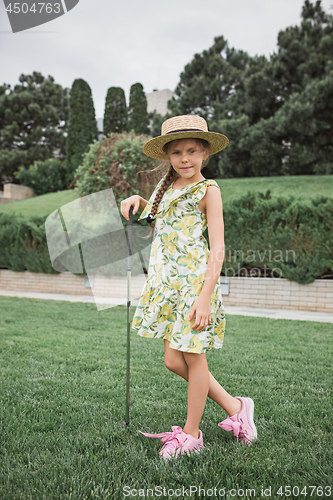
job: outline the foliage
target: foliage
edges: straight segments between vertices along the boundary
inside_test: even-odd
[[[127,130],[127,110],[125,94],[123,89],[119,87],[109,87],[106,98],[104,115],[103,130],[103,134],[107,135],[111,132],[115,132],[119,133],[123,132]]]
[[[133,132],[137,134],[148,134],[148,128],[149,122],[147,110],[147,100],[141,83],[136,83],[131,86],[130,93],[128,113],[128,131]]]
[[[44,162],[40,161],[35,161],[33,165],[29,165],[29,170],[21,166],[18,171],[14,173],[15,177],[19,180],[20,184],[33,188],[36,195],[38,195],[65,190],[70,182],[68,175],[68,171],[66,167],[66,162],[54,158],[50,158]]]
[[[333,198],[318,196],[312,199],[310,207],[293,196],[289,197],[282,196],[272,200],[269,189],[266,194],[249,192],[244,196],[237,200],[227,203],[224,208],[225,242],[233,242],[229,245],[230,253],[226,252],[225,260],[222,270],[227,276],[226,267],[237,274],[240,268],[248,267],[278,269],[277,277],[283,277],[301,284],[309,284],[328,270],[333,270]]]
[[[143,153],[142,148],[144,144],[150,138],[143,135],[137,136],[132,133],[125,132],[121,134],[111,133],[99,143],[96,141],[91,145],[89,150],[84,156],[82,164],[76,171],[76,185],[81,196],[84,196],[108,188],[112,188],[118,204],[124,199],[135,194],[139,194],[145,197],[150,192],[153,185],[156,185],[161,176],[150,174],[150,170],[156,165],[156,160],[149,158]]]
[[[212,123],[212,129],[216,132],[221,133],[227,136],[229,140],[228,146],[222,151],[211,158],[208,166],[212,169],[212,159],[214,163],[214,170],[211,171],[211,176],[206,177],[216,176],[219,178],[252,177],[248,167],[250,156],[247,144],[247,140],[250,126],[249,123],[249,117],[245,114],[237,118],[218,120]]]
[[[229,48],[227,42],[222,35],[214,38],[214,43],[211,48],[202,52],[202,54],[196,54],[191,62],[185,66],[184,70],[180,76],[180,81],[177,86],[173,98],[169,101],[168,106],[172,112],[173,116],[185,114],[197,114],[205,118],[208,122],[213,121],[219,118],[226,118],[231,107],[232,97],[243,86],[242,79],[243,74],[251,59],[246,52]]]
[[[310,206],[292,196],[272,198],[269,190],[265,193],[248,193],[240,198],[224,204],[223,210],[224,216],[226,251],[222,272],[225,276],[250,274],[264,268],[271,271],[275,277],[282,277],[301,284],[311,283],[324,274],[333,270],[333,198],[318,196],[311,198]],[[29,219],[0,213],[0,268],[7,268],[16,271],[46,272],[51,273],[56,272],[51,265],[45,234],[45,217],[33,217]],[[124,178],[125,187],[132,182],[133,169],[126,170],[117,159],[110,168],[114,168],[112,180]],[[125,136],[115,148],[111,138],[107,138],[109,147],[121,154],[131,141]],[[138,256],[134,251],[132,271],[133,275],[143,271]],[[73,270],[73,253],[62,258],[61,262]],[[110,241],[108,250],[112,256],[118,251],[113,245],[120,246],[118,241]],[[77,231],[85,237],[85,231],[89,231],[89,227],[84,223]],[[135,151],[125,151],[123,158],[135,158]],[[107,159],[100,150],[100,163],[106,167]],[[122,194],[115,190],[115,197],[118,203],[123,199]],[[132,217],[135,225],[140,213]],[[137,194],[131,187],[129,194]],[[152,176],[143,176],[145,182]],[[63,231],[60,227],[59,242]]]
[[[331,15],[325,13],[321,6],[321,1],[317,1],[316,4],[312,4],[309,0],[305,0],[302,10],[301,19],[301,25],[288,27],[284,31],[280,31],[278,35],[278,53],[274,53],[271,58],[272,76],[276,86],[276,92],[279,97],[279,101],[281,106],[286,102],[293,93],[303,91],[308,83],[312,80],[325,77],[332,60],[333,42],[333,19]]]
[[[73,83],[70,94],[69,117],[69,121],[68,134],[66,144],[66,161],[69,174],[73,174],[82,161],[83,154],[88,151],[90,145],[93,141],[98,139],[98,132],[92,95],[90,87],[87,82],[82,79],[76,79]]]
[[[195,55],[192,61],[186,65],[169,106],[174,114],[198,114],[207,119],[209,129],[225,134],[230,140],[228,147],[218,155],[214,155],[204,173],[211,178],[217,177],[278,175],[325,174],[333,173],[333,66],[332,62],[333,44],[333,16],[324,12],[319,0],[314,4],[305,0],[302,10],[301,26],[291,26],[278,33],[278,52],[271,54],[269,61],[263,56],[250,57],[244,52],[229,48],[223,37],[216,37],[211,48]]]
[[[287,171],[289,175],[304,174],[333,174],[333,138],[332,134],[333,124],[333,65],[332,70],[323,78],[311,79],[302,92],[295,92],[274,117],[274,126],[285,145],[284,149],[287,156]]]
[[[244,72],[243,79],[243,87],[236,93],[232,96],[231,109],[228,116],[233,119],[244,114],[248,116],[249,120],[249,125],[254,125],[262,119],[267,119],[274,115],[277,110],[281,107],[280,97],[277,90],[277,82],[274,80],[272,66],[265,56],[258,56],[256,55],[249,60],[248,66]]]
[[[0,214],[0,268],[4,268],[19,272],[27,270],[31,272],[56,273],[52,266],[48,250],[45,231],[45,217],[33,217],[28,219],[10,214]]]
[[[52,157],[56,149],[61,160],[65,159],[65,133],[67,129],[69,90],[56,83],[52,76],[45,77],[40,73],[35,71],[30,75],[20,74],[19,83],[12,88],[7,84],[0,86],[0,183],[14,182],[14,173],[21,165],[27,168],[35,161],[43,161]]]

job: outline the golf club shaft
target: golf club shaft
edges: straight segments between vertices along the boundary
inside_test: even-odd
[[[132,233],[132,220],[133,206],[131,206],[129,212],[129,221],[127,221],[127,242],[128,246],[127,267],[127,358],[126,381],[126,406],[125,423],[129,426],[129,395],[130,373],[130,307],[131,299],[130,295],[131,285],[131,259],[132,251],[131,247]]]

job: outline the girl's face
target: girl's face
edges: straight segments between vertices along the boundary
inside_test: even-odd
[[[207,149],[203,149],[194,139],[180,139],[182,140],[173,141],[168,148],[168,157],[175,171],[183,178],[187,180],[191,180],[193,182],[197,181],[201,174],[202,162],[209,157],[209,152]]]

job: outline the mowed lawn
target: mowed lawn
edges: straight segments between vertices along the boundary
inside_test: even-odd
[[[163,361],[163,340],[141,338],[132,329],[131,347],[130,427],[123,426],[126,404],[126,347],[127,319],[125,306],[117,306],[98,312],[94,304],[6,297],[0,297],[1,417],[0,500],[164,498],[264,498],[261,492],[271,487],[271,498],[287,498],[286,492],[293,491],[291,498],[332,498],[328,487],[332,482],[332,324],[306,321],[279,320],[227,315],[224,349],[207,353],[208,364],[212,373],[233,396],[251,396],[255,404],[255,418],[259,439],[250,447],[239,445],[231,432],[220,429],[216,424],[226,418],[226,413],[212,400],[207,401],[201,425],[205,448],[201,454],[164,462],[158,454],[162,441],[144,437],[137,430],[155,433],[170,431],[172,426],[186,424],[187,382],[167,370]],[[136,309],[132,305],[130,319]]]
[[[331,198],[333,191],[333,175],[296,175],[292,176],[279,176],[263,177],[220,179],[216,179],[221,191],[223,204],[241,197],[250,191],[251,193],[258,192],[265,193],[269,189],[273,198],[281,196],[293,196],[297,199],[301,199],[306,204],[311,205],[311,199],[319,195],[327,196]],[[54,193],[50,193],[11,203],[0,205],[0,213],[5,213],[18,215],[20,214],[27,218],[37,216],[47,216],[59,208],[79,198],[79,193],[77,189],[72,189]]]

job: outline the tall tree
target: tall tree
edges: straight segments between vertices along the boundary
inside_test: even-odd
[[[147,101],[142,84],[140,83],[136,83],[131,86],[130,93],[128,113],[128,131],[133,131],[137,134],[147,134],[149,133],[148,129],[149,121],[147,109]]]
[[[227,118],[229,112],[232,112],[233,106],[233,97],[243,86],[242,76],[250,61],[250,57],[245,51],[238,51],[233,48],[229,48],[227,42],[222,35],[214,38],[214,43],[212,47],[202,52],[202,54],[196,54],[191,62],[185,66],[184,70],[180,76],[180,81],[175,90],[175,94],[168,104],[169,109],[172,111],[173,115],[182,114],[197,114],[203,117],[209,122],[217,119]]]
[[[327,66],[332,62],[333,44],[333,29],[332,16],[324,12],[321,6],[321,0],[317,0],[316,4],[311,4],[310,0],[305,0],[302,10],[301,17],[301,25],[288,27],[284,31],[280,31],[278,35],[278,52],[271,57],[271,65],[273,73],[273,77],[277,84],[279,91],[280,108],[288,98],[295,92],[301,92],[312,79],[323,78],[327,70]]]
[[[65,156],[66,133],[68,122],[68,111],[69,89],[63,88],[60,84],[56,84],[54,78],[50,75],[46,78],[40,73],[35,71],[30,75],[20,74],[19,83],[12,88],[9,84],[3,84],[0,88],[0,183],[18,181],[13,175],[22,164],[26,169],[36,161],[43,161],[54,156],[54,152],[57,151],[59,159],[63,160]]]
[[[289,27],[278,34],[278,52],[270,57],[270,62],[260,58],[253,58],[243,74],[243,85],[233,97],[231,102],[235,107],[226,119],[218,119],[214,128],[228,136],[231,141],[225,153],[220,155],[217,171],[229,176],[233,173],[240,176],[319,174],[333,174],[333,89],[332,85],[333,65],[332,61],[333,47],[333,16],[327,14],[322,10],[320,0],[313,5],[309,0],[305,0],[302,11],[302,18],[300,26]]]
[[[246,114],[249,119],[249,124],[253,125],[263,118],[266,119],[274,115],[281,105],[278,97],[279,91],[275,82],[271,65],[268,59],[264,56],[256,56],[252,57],[247,68],[245,70],[243,76],[243,87],[237,91],[233,97],[232,104],[232,111],[229,115],[234,118]]]
[[[69,121],[68,134],[66,144],[66,163],[69,174],[73,174],[82,161],[83,154],[89,150],[89,146],[93,141],[98,139],[98,131],[93,100],[90,87],[86,81],[82,79],[76,79],[73,83],[70,94],[69,115]]]
[[[105,108],[103,126],[103,134],[106,136],[111,132],[121,133],[127,131],[127,108],[125,94],[123,89],[119,87],[109,87],[106,98]]]
[[[280,132],[284,146],[283,148],[286,156],[286,165],[288,174],[292,175],[305,174],[316,174],[320,175],[333,173],[333,64],[332,69],[324,78],[315,78],[310,80],[302,92],[295,92],[285,103],[274,117],[275,129]]]
[[[333,172],[333,67],[332,63],[333,45],[333,17],[323,11],[320,0],[312,4],[309,0],[305,0],[301,15],[301,25],[290,27],[278,34],[278,53],[273,55],[271,59],[271,66],[279,97],[279,109],[274,116],[275,129],[279,130],[285,157],[283,168],[289,174],[310,174],[329,173]]]

